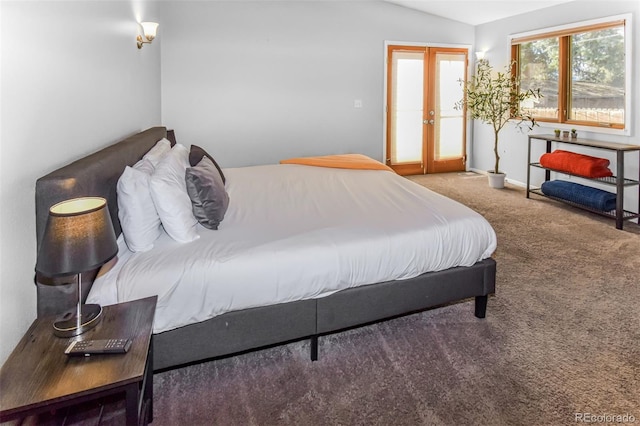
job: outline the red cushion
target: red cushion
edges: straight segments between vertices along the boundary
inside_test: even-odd
[[[563,171],[575,175],[593,178],[613,176],[612,172],[608,167],[611,162],[607,159],[590,156],[562,150],[556,150],[551,153],[546,153],[541,156],[540,163],[543,167],[559,171]]]

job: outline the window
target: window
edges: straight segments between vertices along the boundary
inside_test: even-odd
[[[535,104],[525,106],[538,121],[563,123],[573,126],[585,126],[627,130],[630,104],[627,94],[630,94],[630,16],[625,16],[595,21],[559,28],[549,29],[511,37],[512,58],[518,65],[517,69],[522,89],[540,88],[543,98]]]

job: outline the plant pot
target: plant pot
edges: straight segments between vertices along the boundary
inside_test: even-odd
[[[504,183],[506,175],[505,173],[496,173],[492,171],[489,171],[488,174],[489,187],[494,188],[500,189],[504,188]]]

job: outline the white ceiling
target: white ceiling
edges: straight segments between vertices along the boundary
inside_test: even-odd
[[[475,0],[386,0],[385,1],[439,16],[473,25],[477,25],[524,13],[557,5],[572,0],[546,0],[542,1],[526,0],[497,0],[491,1]]]

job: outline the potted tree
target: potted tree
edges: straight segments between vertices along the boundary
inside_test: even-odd
[[[478,62],[476,74],[468,81],[462,81],[464,98],[456,103],[456,109],[467,109],[471,119],[477,119],[492,126],[494,133],[494,148],[495,162],[494,169],[488,172],[490,186],[497,188],[503,188],[506,175],[500,171],[499,164],[500,159],[498,147],[499,134],[503,127],[512,119],[517,119],[516,126],[521,129],[524,125],[530,130],[537,124],[534,118],[523,106],[524,101],[536,100],[542,97],[539,88],[522,91],[520,85],[520,80],[510,72],[516,65],[515,61],[505,68],[505,72],[494,72],[493,68],[485,58]]]

